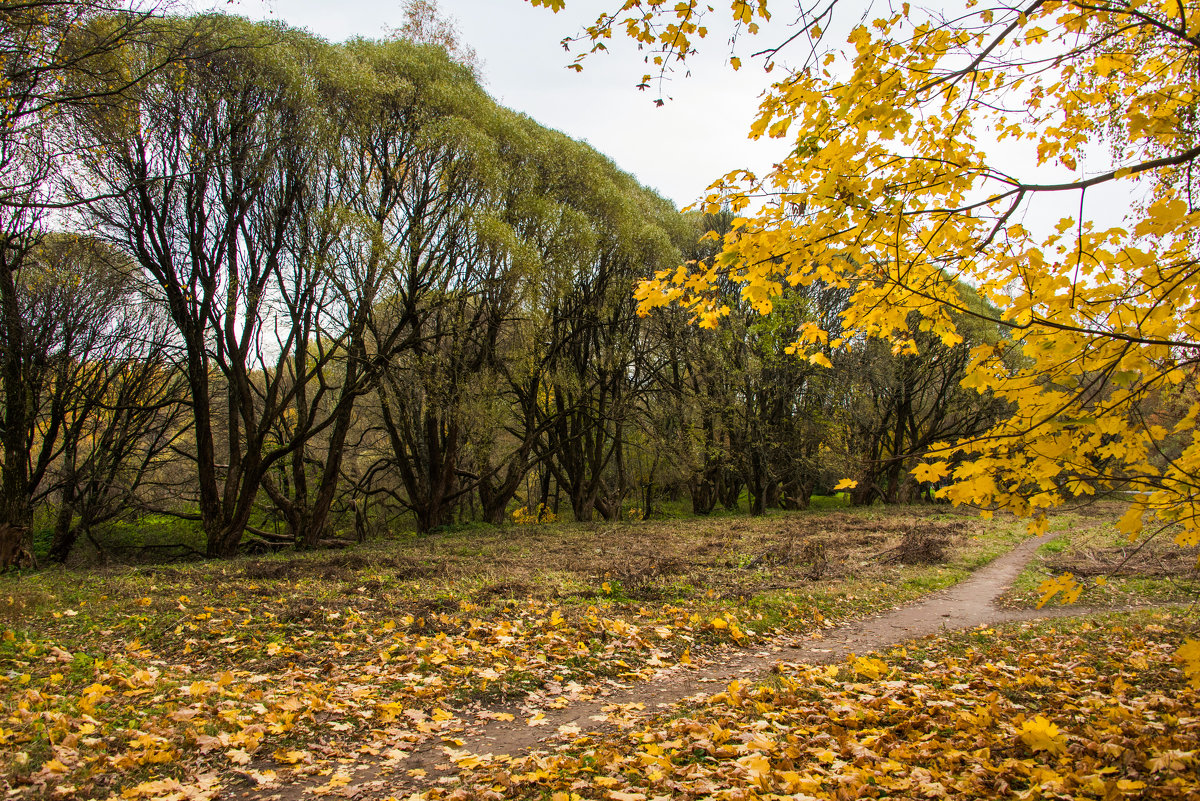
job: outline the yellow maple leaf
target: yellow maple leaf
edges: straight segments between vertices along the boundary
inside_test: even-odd
[[[921,464],[914,468],[912,472],[913,478],[920,482],[931,482],[936,481],[948,474],[948,463],[944,461],[940,461],[932,464]]]
[[[273,757],[278,761],[290,764],[296,764],[300,762],[307,762],[311,760],[311,756],[308,752],[299,750],[287,750],[280,748],[273,753]]]
[[[876,680],[886,675],[889,669],[887,663],[879,659],[868,657],[857,657],[851,662],[852,666],[856,673],[872,680]]]
[[[1118,530],[1127,536],[1130,542],[1136,540],[1143,528],[1143,521],[1144,511],[1142,507],[1138,505],[1131,505],[1117,524]]]
[[[1056,725],[1044,717],[1039,715],[1023,723],[1019,735],[1021,740],[1033,751],[1045,751],[1053,755],[1066,752],[1066,738],[1060,732]]]
[[[749,779],[754,782],[763,785],[770,779],[771,773],[771,765],[769,760],[765,757],[761,755],[748,755],[737,760],[738,764],[745,770]]]
[[[242,749],[232,749],[225,752],[227,757],[236,764],[243,765],[249,764],[252,760],[251,754]]]
[[[1200,689],[1200,640],[1188,639],[1174,654],[1175,659],[1183,663],[1183,670],[1193,689]]]
[[[1039,609],[1043,607],[1059,593],[1063,593],[1065,603],[1071,604],[1078,598],[1081,587],[1075,580],[1073,574],[1068,572],[1052,578],[1047,579],[1040,583],[1038,588],[1041,596],[1037,605]]]

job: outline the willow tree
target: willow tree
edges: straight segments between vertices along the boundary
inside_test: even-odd
[[[124,48],[113,56],[133,71],[193,38],[199,23],[207,31],[187,49],[188,62],[156,74],[123,93],[116,102],[75,109],[74,133],[84,144],[73,163],[77,194],[100,196],[88,205],[89,220],[103,236],[127,252],[157,287],[157,293],[179,338],[192,415],[191,454],[196,466],[195,499],[211,556],[234,554],[249,523],[264,475],[298,443],[277,441],[277,422],[289,412],[296,385],[284,368],[299,345],[295,330],[287,325],[280,290],[291,253],[291,235],[313,159],[310,143],[315,137],[313,83],[305,77],[312,44],[309,38],[277,28],[216,17],[159,20],[154,38]],[[320,291],[311,280],[300,291]]]
[[[30,473],[28,452],[34,445],[28,437],[38,412],[25,389],[30,372],[39,368],[21,360],[35,350],[29,338],[36,336],[23,313],[23,276],[50,225],[51,215],[67,205],[59,185],[63,164],[78,144],[61,122],[66,108],[106,104],[167,65],[178,61],[179,50],[159,50],[160,58],[143,63],[140,70],[116,70],[107,56],[145,37],[156,12],[166,4],[96,0],[27,0],[0,4],[0,392],[4,398],[0,404],[0,523],[8,524],[0,535],[1,541],[15,532],[15,540],[0,545],[5,554],[29,545],[25,531],[31,519],[34,476]],[[84,75],[101,79],[85,89],[76,79]]]
[[[314,144],[313,164],[299,208],[286,286],[319,286],[317,291],[288,290],[288,321],[298,344],[285,368],[293,384],[292,411],[282,422],[282,439],[295,443],[279,475],[267,474],[264,486],[298,544],[315,546],[325,531],[345,473],[397,472],[406,488],[406,503],[427,506],[417,498],[435,496],[439,515],[443,489],[431,489],[446,462],[452,478],[458,466],[439,455],[444,445],[423,435],[427,421],[434,432],[439,407],[416,413],[417,443],[400,432],[425,395],[409,396],[397,406],[397,394],[406,395],[411,386],[395,379],[414,361],[439,352],[448,308],[461,303],[486,280],[476,222],[485,215],[498,173],[488,133],[496,109],[468,68],[451,60],[442,47],[392,39],[384,42],[355,41],[339,48],[321,43],[315,76],[322,134]],[[347,441],[378,423],[390,454],[376,464],[347,452]],[[379,416],[353,414],[363,397],[371,394],[379,403],[372,408]]]
[[[545,402],[540,406],[545,422],[544,455],[558,485],[567,491],[576,520],[591,520],[596,510],[607,519],[614,519],[629,488],[624,451],[634,409],[634,377],[644,343],[631,292],[637,277],[678,260],[676,229],[683,221],[669,203],[641,186],[588,146],[558,137],[554,149],[542,156],[548,167],[543,191],[556,200],[578,225],[572,233],[574,251],[544,280],[542,297],[544,336],[547,343]]]
[[[466,441],[473,425],[472,398],[492,360],[496,339],[511,317],[511,237],[494,216],[504,181],[496,140],[501,124],[499,111],[463,66],[451,62],[440,49],[426,46],[414,54],[426,60],[439,59],[444,63],[442,82],[415,94],[427,119],[401,169],[395,248],[396,272],[373,317],[378,342],[403,319],[409,342],[380,365],[376,392],[381,426],[389,445],[388,463],[404,488],[404,497],[422,532],[445,524],[460,499],[475,489],[464,474]]]

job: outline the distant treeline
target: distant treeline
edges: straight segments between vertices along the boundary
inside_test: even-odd
[[[33,522],[54,527],[50,558],[65,561],[82,536],[102,545],[110,524],[152,512],[200,521],[209,557],[234,555],[247,539],[307,547],[404,526],[423,532],[468,519],[501,524],[517,509],[613,519],[634,507],[649,516],[662,498],[685,499],[698,515],[749,497],[750,512],[801,507],[843,477],[857,478],[854,503],[911,501],[921,490],[906,473],[932,442],[980,433],[1004,411],[995,400],[959,386],[971,346],[998,336],[981,324],[969,340],[951,348],[914,329],[919,355],[894,353],[890,342],[857,341],[823,349],[831,368],[788,352],[802,325],[816,321],[834,337],[851,288],[815,285],[785,288],[771,317],[760,317],[732,286],[721,290],[732,313],[718,329],[698,328],[677,309],[636,316],[635,280],[689,260],[711,264],[733,215],[683,214],[587,146],[498,105],[442,47],[399,39],[331,44],[296,30],[224,16],[177,18],[117,11],[97,2],[35,3],[4,18],[6,100],[0,146],[0,387],[3,391],[0,520],[27,539]]]

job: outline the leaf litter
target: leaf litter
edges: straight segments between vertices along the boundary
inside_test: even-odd
[[[688,541],[694,552],[712,552],[709,564],[688,564],[714,578],[705,592],[672,590],[672,602],[652,604],[631,600],[614,574],[588,564],[583,579],[599,591],[568,595],[569,580],[525,597],[482,601],[491,576],[461,583],[458,594],[431,597],[425,583],[436,569],[408,554],[390,562],[400,579],[371,564],[328,560],[318,581],[299,569],[251,561],[235,579],[223,567],[197,571],[174,570],[104,578],[90,591],[68,596],[71,606],[53,614],[50,625],[27,614],[24,628],[5,629],[1,641],[0,750],[9,796],[213,799],[238,788],[271,793],[298,783],[315,795],[386,794],[387,780],[356,780],[355,769],[369,763],[410,779],[487,765],[492,758],[462,749],[470,731],[510,716],[539,733],[556,708],[599,700],[664,671],[685,669],[726,647],[751,645],[783,633],[809,632],[830,626],[838,610],[844,618],[887,608],[906,598],[885,580],[899,575],[891,568],[820,595],[797,564],[792,576],[772,563],[745,577],[746,553],[761,553],[792,534],[776,520],[774,534],[732,520],[717,549],[712,538]],[[846,564],[892,549],[912,523],[860,520],[829,562]],[[568,741],[598,723],[633,730],[645,715],[636,703],[602,705],[601,719],[556,725],[548,735]],[[790,579],[789,590],[770,599],[712,590],[738,581],[763,588]],[[435,743],[443,760],[422,768],[411,756]],[[55,600],[54,592],[35,589],[30,596]],[[658,586],[675,578],[661,570]],[[601,532],[611,546],[612,528]]]

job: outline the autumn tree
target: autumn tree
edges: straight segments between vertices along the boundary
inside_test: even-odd
[[[1011,336],[972,351],[967,386],[990,391],[1012,404],[1014,413],[979,440],[943,443],[940,454],[969,456],[952,476],[954,499],[1010,510],[1044,528],[1043,510],[1077,496],[1118,488],[1137,494],[1123,529],[1137,533],[1145,513],[1183,525],[1182,543],[1195,540],[1192,450],[1177,460],[1164,460],[1156,447],[1173,429],[1146,425],[1138,408],[1147,393],[1190,382],[1195,355],[1195,306],[1189,299],[1195,264],[1190,168],[1199,154],[1188,131],[1196,50],[1189,4],[1038,2],[1022,6],[969,4],[957,15],[920,12],[908,6],[852,30],[845,50],[825,46],[819,38],[839,8],[802,12],[798,25],[819,44],[772,84],[750,136],[789,139],[791,151],[767,176],[733,173],[717,186],[742,215],[720,261],[722,272],[741,282],[746,298],[766,313],[785,286],[821,281],[854,289],[844,320],[850,331],[892,339],[899,353],[916,348],[906,322],[915,311],[923,329],[950,345],[962,342],[955,315],[979,316],[962,302],[957,286],[966,281],[1000,311],[991,320]],[[633,2],[589,30],[597,40],[621,25],[669,59],[687,59],[700,35],[697,7],[664,8]],[[707,276],[686,270],[662,273],[639,290],[644,308],[682,302],[711,324],[721,315],[704,290]],[[1132,210],[1124,227],[1111,227],[1096,219],[1100,191],[1125,192]],[[762,1],[733,3],[734,20],[749,27],[768,12]],[[1028,160],[999,158],[994,142],[1012,142],[1031,152]],[[1045,231],[1018,222],[1052,209],[1065,209]],[[1172,425],[1190,430],[1197,408]],[[1027,358],[1016,365],[1003,357],[1014,347]],[[802,349],[820,336],[813,330],[797,341]]]
[[[444,350],[444,337],[472,329],[443,330],[446,307],[465,302],[481,280],[477,228],[497,172],[484,131],[494,108],[467,68],[450,60],[441,46],[397,41],[351,43],[339,49],[324,45],[319,82],[323,135],[314,144],[313,167],[299,207],[289,285],[315,287],[303,292],[291,291],[288,317],[299,344],[286,368],[294,388],[292,413],[282,421],[282,439],[293,443],[283,476],[267,473],[264,486],[296,541],[310,548],[322,539],[347,466],[346,442],[378,425],[393,453],[375,464],[363,457],[365,473],[396,469],[406,477],[414,468],[387,404],[389,388],[396,390],[395,374],[420,354]],[[354,414],[368,394],[377,401],[365,415]],[[406,503],[417,494],[412,483]],[[403,421],[414,410],[405,404]],[[428,462],[415,464],[418,474]]]
[[[147,503],[146,486],[157,478],[159,469],[175,458],[171,450],[186,434],[183,377],[173,359],[173,335],[156,299],[143,285],[126,256],[91,238],[62,234],[44,236],[27,270],[31,293],[39,299],[40,314],[33,327],[47,357],[42,363],[53,371],[40,381],[32,375],[31,384],[44,394],[29,460],[33,503],[53,499],[56,508],[49,558],[59,563],[67,560],[81,535],[102,551],[96,528]]]
[[[165,4],[109,2],[105,0],[24,0],[0,3],[0,382],[4,390],[0,424],[3,431],[3,467],[0,471],[0,523],[8,524],[4,531],[24,532],[31,520],[31,476],[28,471],[29,432],[37,413],[23,389],[28,372],[35,367],[21,360],[33,351],[26,339],[32,335],[22,314],[22,272],[49,226],[49,215],[69,204],[62,195],[58,182],[66,158],[78,145],[61,124],[65,108],[104,104],[179,58],[178,51],[159,50],[160,59],[144,62],[139,70],[114,70],[106,56],[146,35],[147,24]],[[100,79],[84,89],[75,78],[84,75]]]
[[[405,186],[403,236],[397,243],[397,258],[402,267],[396,297],[385,300],[375,317],[382,322],[398,315],[410,315],[411,345],[380,366],[376,391],[381,424],[391,446],[390,463],[404,485],[407,502],[416,517],[418,530],[427,531],[446,523],[458,500],[475,487],[464,475],[464,452],[472,423],[471,402],[493,360],[497,338],[510,320],[514,296],[509,270],[511,250],[503,244],[506,232],[494,225],[493,210],[500,171],[494,144],[486,135],[488,105],[479,88],[469,81],[457,95],[464,100],[458,119],[447,117],[445,123],[461,127],[464,135],[444,135],[410,158]]]
[[[1198,349],[1197,265],[1194,166],[1200,154],[1194,131],[1197,57],[1196,6],[1190,2],[1037,0],[1019,5],[968,1],[960,7],[926,12],[906,4],[858,24],[836,3],[800,7],[793,37],[762,52],[774,75],[749,135],[787,141],[781,161],[764,176],[738,171],[717,182],[710,206],[729,201],[741,215],[719,261],[720,272],[742,283],[745,297],[766,314],[785,287],[820,281],[854,291],[843,319],[848,331],[890,340],[898,353],[918,351],[908,321],[950,346],[963,342],[958,320],[981,313],[963,303],[957,287],[966,282],[1000,312],[986,317],[1009,336],[973,349],[963,384],[1009,403],[1011,413],[980,437],[937,443],[921,476],[949,479],[949,498],[1028,518],[1031,532],[1047,530],[1046,510],[1074,499],[1120,490],[1131,502],[1119,528],[1135,538],[1147,522],[1176,527],[1179,545],[1200,544],[1200,438],[1195,426],[1200,402],[1173,419],[1150,422],[1144,412],[1146,400],[1168,392],[1192,393]],[[633,0],[601,16],[582,38],[597,47],[621,30],[651,50],[662,71],[687,60],[705,33],[700,4],[663,5]],[[664,271],[639,289],[643,309],[679,302],[713,326],[722,313],[711,297],[712,270]],[[736,0],[731,7],[734,24],[752,32],[769,13],[766,0]],[[852,28],[844,47],[826,43],[823,32],[847,24]],[[806,331],[796,342],[801,353],[821,340],[821,331]],[[1123,221],[1103,218],[1114,205],[1129,209]]]
[[[436,0],[405,0],[403,7],[405,19],[402,25],[393,32],[396,36],[417,44],[433,45],[444,50],[453,61],[468,68],[477,79],[480,74],[481,66],[478,54],[463,38],[455,20],[444,13]]]
[[[264,474],[299,443],[274,439],[275,423],[288,412],[296,385],[284,369],[299,345],[294,331],[280,323],[282,275],[290,263],[291,232],[313,153],[307,145],[314,132],[312,84],[296,75],[306,56],[306,39],[231,18],[159,21],[155,40],[125,48],[115,56],[135,68],[193,36],[198,23],[207,29],[186,65],[162,71],[122,95],[119,102],[77,110],[74,129],[88,147],[76,158],[76,194],[100,196],[87,206],[91,221],[105,237],[126,251],[156,284],[182,345],[192,414],[198,514],[206,534],[209,556],[234,554],[251,518]],[[318,291],[310,280],[300,291]]]
[[[5,468],[25,475],[30,510],[52,498],[57,501],[57,519],[49,556],[56,562],[67,558],[81,526],[85,529],[127,509],[149,467],[181,432],[176,422],[180,402],[178,377],[169,360],[170,335],[125,256],[93,238],[61,233],[45,233],[24,260],[17,288],[23,336],[21,402],[28,411],[27,428],[19,434],[28,445],[19,463],[7,462]]]
[[[634,385],[630,383],[644,342],[631,296],[634,281],[655,265],[677,261],[676,244],[671,232],[676,213],[664,200],[641,188],[588,147],[564,142],[552,158],[556,165],[554,180],[546,190],[583,223],[575,234],[575,253],[545,285],[552,293],[540,300],[545,309],[545,335],[552,348],[548,355],[545,456],[557,483],[567,492],[576,520],[590,520],[597,511],[606,519],[614,519],[630,487],[624,467],[626,433],[634,407]]]
[[[968,287],[960,287],[963,304],[975,310],[976,315],[956,319],[957,329],[965,341],[949,346],[936,336],[911,325],[909,332],[917,352],[896,354],[885,339],[867,338],[835,354],[833,373],[844,378],[840,413],[833,418],[841,434],[831,451],[838,456],[841,469],[857,483],[848,494],[856,505],[880,500],[891,504],[915,499],[919,483],[910,473],[936,443],[954,439],[965,439],[981,435],[1009,413],[1006,404],[992,393],[961,386],[974,347],[995,345],[1001,340],[1002,330],[987,320],[999,311],[989,307]]]

